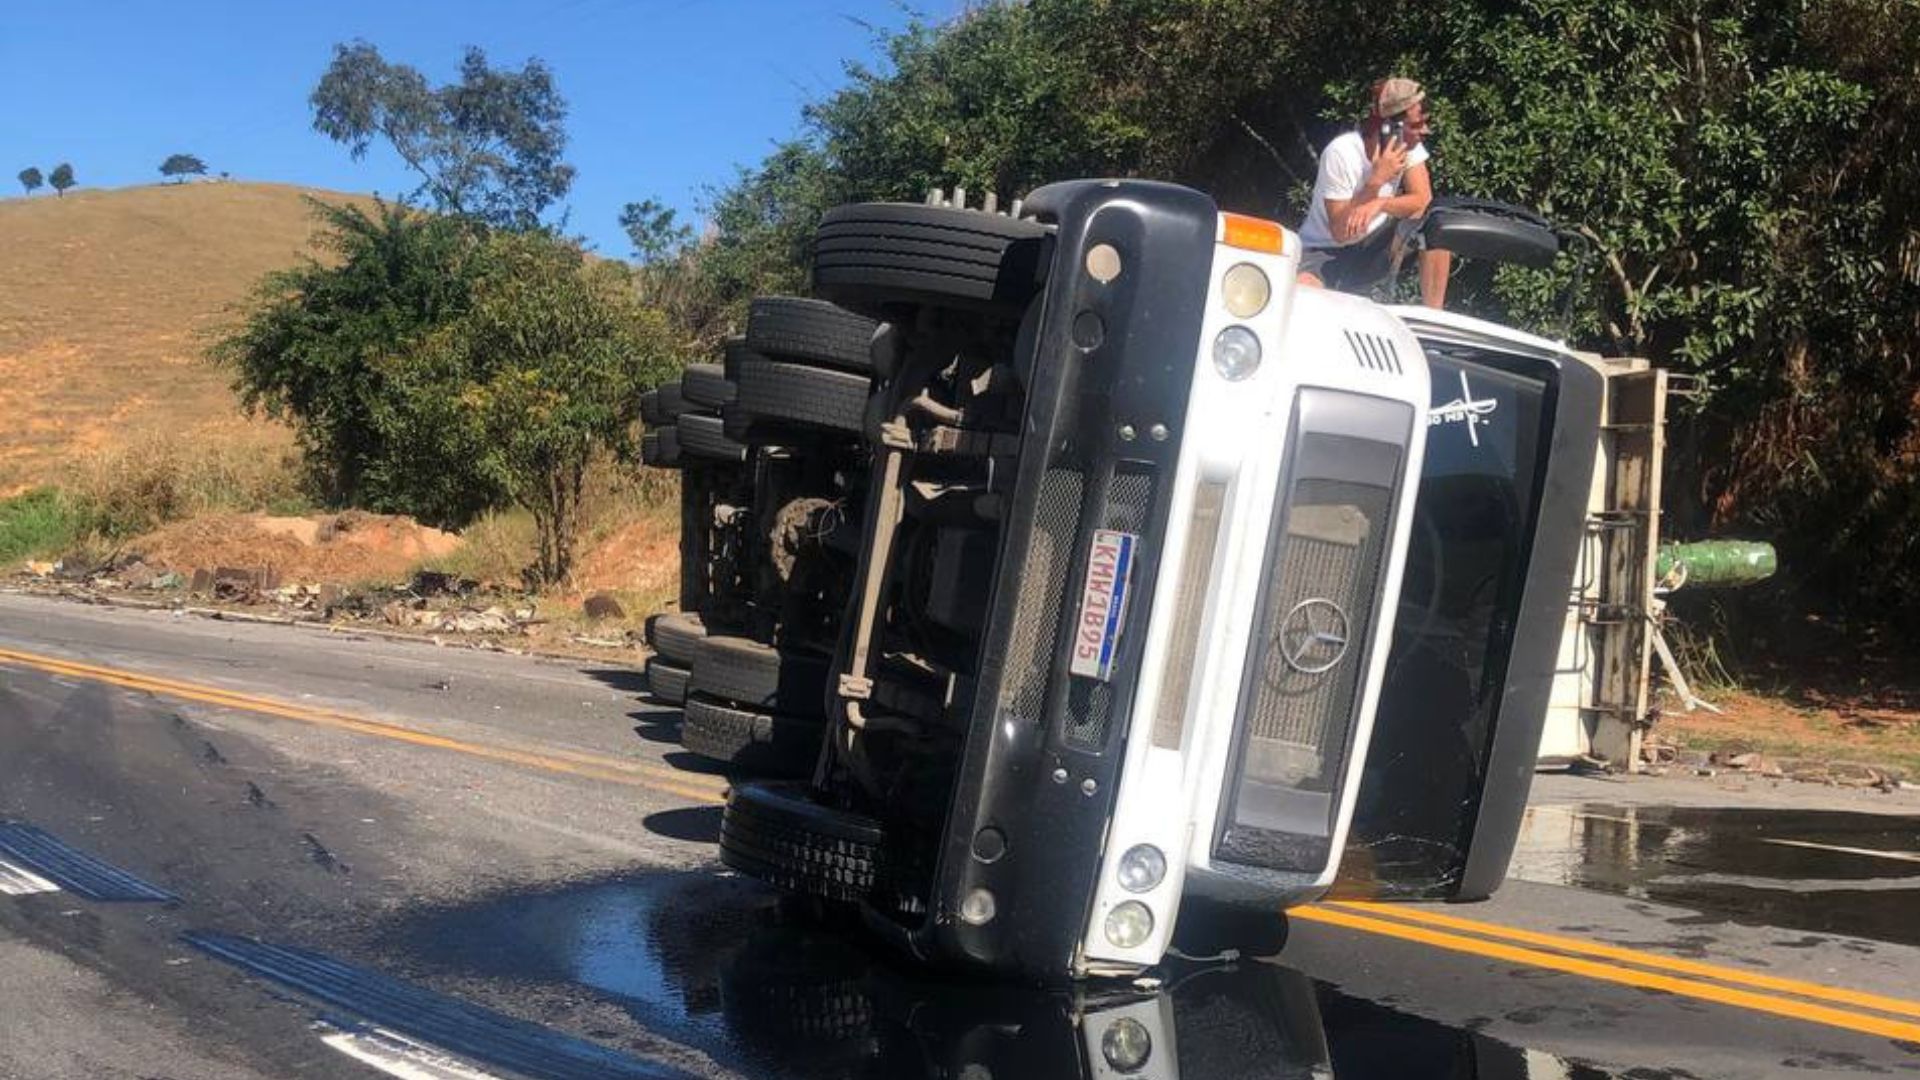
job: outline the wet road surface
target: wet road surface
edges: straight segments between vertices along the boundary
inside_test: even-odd
[[[44,848],[0,851],[0,923],[0,1077],[271,1077],[418,1076],[1281,1077],[1678,1077],[1920,1073],[1920,977],[1909,924],[1871,903],[1813,927],[1793,920],[1835,910],[1806,896],[1895,897],[1913,865],[1829,848],[1913,852],[1911,822],[1753,818],[1730,830],[1723,818],[1594,805],[1536,809],[1522,880],[1485,906],[1393,909],[1332,905],[1296,917],[1278,961],[1170,967],[1164,986],[1051,994],[912,970],[712,862],[719,778],[684,771],[671,742],[673,713],[643,705],[620,673],[263,628],[176,622],[1,598],[0,697],[0,816],[171,894],[172,900],[96,900],[17,863],[46,857]],[[1740,889],[1763,894],[1813,864],[1820,880],[1787,907],[1760,910]],[[286,704],[277,715],[243,693]]]
[[[1798,809],[1651,807],[1585,804],[1576,806],[1537,806],[1530,810],[1512,872],[1520,878],[1729,913],[1741,922],[1823,933],[1837,933],[1920,946],[1920,817]]]

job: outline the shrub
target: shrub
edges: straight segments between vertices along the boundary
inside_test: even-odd
[[[57,556],[73,545],[84,532],[84,517],[66,495],[53,488],[40,488],[0,501],[0,564],[9,569],[17,561],[30,558]]]

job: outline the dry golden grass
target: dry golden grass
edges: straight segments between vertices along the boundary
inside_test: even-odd
[[[44,483],[66,481],[73,460],[159,434],[192,442],[234,443],[275,452],[292,444],[286,429],[241,417],[226,374],[202,358],[206,333],[224,322],[264,272],[292,265],[309,249],[313,226],[303,195],[364,203],[367,198],[270,183],[202,183],[72,192],[63,198],[41,196],[0,200],[0,417],[0,496]]]

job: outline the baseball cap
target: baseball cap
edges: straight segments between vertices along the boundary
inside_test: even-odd
[[[1392,77],[1381,82],[1376,98],[1377,113],[1383,117],[1391,117],[1404,112],[1424,99],[1425,91],[1419,83],[1411,79]]]

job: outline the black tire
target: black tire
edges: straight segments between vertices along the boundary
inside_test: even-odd
[[[650,389],[640,394],[640,416],[644,425],[651,428],[661,424],[661,416],[658,389]]]
[[[719,977],[724,1013],[741,1037],[776,1054],[798,1071],[813,1075],[876,1075],[871,1067],[876,1053],[873,1035],[876,1008],[866,981],[871,962],[860,951],[847,949],[845,939],[830,932],[777,925],[755,928],[729,957]]]
[[[678,467],[681,462],[681,450],[676,427],[671,423],[654,431],[642,433],[642,464],[666,468]]]
[[[766,776],[799,777],[807,775],[813,767],[825,726],[818,717],[802,718],[736,706],[699,693],[690,693],[684,702],[681,735],[682,748],[703,757]]]
[[[813,276],[815,294],[856,307],[902,302],[1018,312],[1034,297],[1043,281],[1050,248],[1050,229],[1038,223],[976,211],[902,203],[861,203],[835,208],[825,215],[816,233]]]
[[[786,297],[761,297],[751,303],[745,339],[746,346],[765,355],[799,359],[865,373],[871,369],[871,343],[877,322],[823,300]]]
[[[702,413],[684,413],[676,419],[677,439],[681,453],[685,456],[738,463],[746,460],[748,446],[727,436],[720,417]]]
[[[735,387],[728,380],[722,366],[717,364],[691,364],[684,370],[681,382],[682,398],[690,408],[716,409],[734,399]]]
[[[723,817],[720,841],[721,860],[725,865],[786,890],[842,902],[858,902],[873,891],[884,842],[882,826],[870,818],[817,804],[807,784],[748,782],[733,786]]]
[[[669,423],[682,413],[689,410],[678,381],[663,384],[656,388],[659,394],[658,405],[662,424]]]
[[[682,613],[661,613],[648,617],[645,624],[645,639],[658,655],[680,667],[690,668],[698,651],[700,643],[707,637],[707,630],[700,616]]]
[[[738,392],[733,409],[752,415],[754,425],[763,420],[802,424],[835,432],[861,433],[872,381],[864,374],[822,368],[800,362],[777,360],[754,354],[740,355],[736,377]]]
[[[673,704],[682,704],[687,700],[689,669],[673,665],[661,656],[653,656],[646,661],[645,670],[650,695],[662,701]]]
[[[824,709],[829,664],[825,659],[782,651],[745,638],[725,636],[709,636],[701,641],[693,661],[692,689],[722,700],[809,717],[819,717]]]

